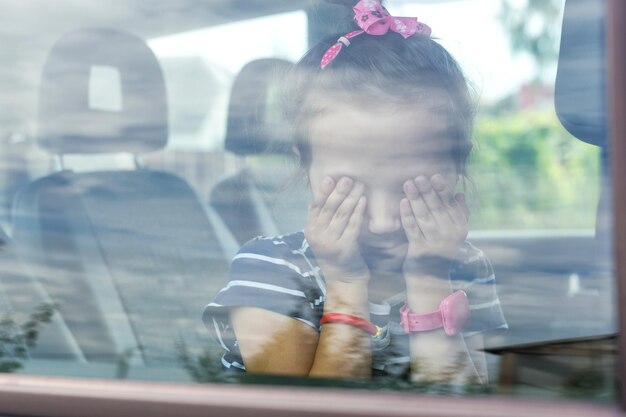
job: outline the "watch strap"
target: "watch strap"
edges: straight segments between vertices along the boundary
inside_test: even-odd
[[[470,310],[467,295],[464,291],[459,290],[445,298],[440,304],[440,308],[436,311],[428,313],[420,314],[413,313],[406,304],[401,308],[400,313],[401,320],[400,324],[406,333],[428,331],[438,329],[443,327],[446,334],[450,336],[458,334],[470,318]]]
[[[435,330],[443,327],[443,321],[440,309],[433,312],[421,314],[416,314],[412,312],[406,304],[400,309],[401,317],[401,324],[405,332],[415,332]]]

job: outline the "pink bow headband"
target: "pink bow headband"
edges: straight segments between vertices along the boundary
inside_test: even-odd
[[[320,66],[323,69],[334,60],[344,46],[350,46],[350,39],[364,33],[372,35],[384,35],[390,30],[398,33],[404,37],[405,39],[416,34],[427,36],[431,35],[431,29],[425,24],[417,21],[416,17],[395,17],[390,15],[386,8],[382,6],[379,0],[360,0],[353,9],[355,13],[354,20],[361,29],[346,34],[338,39],[337,42],[326,51],[322,58]]]

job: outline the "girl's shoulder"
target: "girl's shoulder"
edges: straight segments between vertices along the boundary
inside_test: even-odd
[[[258,236],[250,240],[242,245],[237,254],[233,260],[244,257],[255,256],[288,259],[299,258],[303,256],[310,257],[310,250],[303,231],[277,236]]]
[[[452,268],[452,273],[453,277],[468,280],[479,278],[486,278],[492,276],[494,272],[491,264],[488,258],[482,250],[466,240],[461,247]]]
[[[464,241],[459,250],[457,258],[457,261],[464,263],[470,263],[482,258],[485,258],[486,256],[482,250],[474,245],[470,241]]]
[[[293,233],[275,236],[258,236],[248,241],[240,248],[239,253],[256,253],[260,254],[277,253],[292,253],[300,250],[305,251],[308,249],[308,244],[305,239],[303,231],[299,231]]]

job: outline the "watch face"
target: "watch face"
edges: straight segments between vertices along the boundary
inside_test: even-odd
[[[458,334],[469,319],[470,314],[469,305],[466,293],[462,291],[457,291],[442,301],[441,305],[441,309],[444,331],[450,336]]]

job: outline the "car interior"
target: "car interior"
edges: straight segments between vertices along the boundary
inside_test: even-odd
[[[83,2],[37,0],[26,5],[0,4],[0,15],[9,36],[0,35],[0,54],[7,65],[1,69],[0,164],[0,241],[0,305],[15,333],[42,306],[53,306],[53,315],[37,326],[36,342],[28,344],[20,373],[184,381],[200,380],[180,358],[196,358],[195,366],[219,359],[217,342],[211,339],[201,320],[202,307],[227,283],[229,262],[241,244],[259,235],[270,236],[301,230],[309,199],[306,181],[297,176],[297,165],[280,112],[280,81],[296,60],[280,54],[251,58],[230,78],[220,81],[221,68],[211,70],[222,91],[205,91],[212,83],[188,80],[193,94],[224,104],[213,115],[224,120],[218,146],[172,146],[176,111],[168,70],[185,79],[185,60],[154,54],[153,39],[298,11],[305,13],[308,27],[293,37],[303,37],[306,45],[344,25],[345,6],[324,1],[281,0],[237,2],[192,0]],[[516,230],[514,218],[509,230],[471,230],[469,239],[489,256],[497,275],[499,296],[510,330],[485,337],[494,387],[502,375],[504,352],[522,352],[523,345],[615,335],[615,307],[612,290],[610,151],[607,144],[607,121],[605,101],[604,1],[565,0],[553,99],[557,117],[572,138],[600,148],[599,199],[595,227],[546,230]],[[516,371],[538,381],[536,389],[551,385],[554,374],[573,372],[578,368],[552,356],[531,356]],[[612,386],[612,375],[604,375],[601,387]],[[525,383],[520,391],[535,393],[532,383]],[[212,109],[196,117],[210,118]],[[414,1],[417,5],[446,2]],[[201,124],[189,114],[189,124]]]

